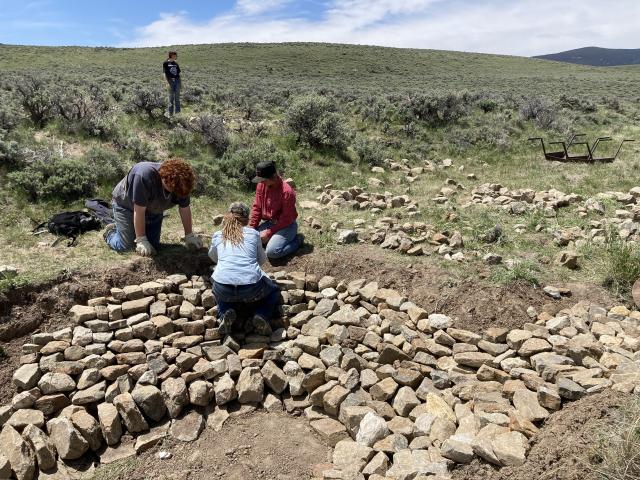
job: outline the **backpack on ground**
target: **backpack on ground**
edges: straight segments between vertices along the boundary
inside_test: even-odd
[[[100,199],[89,199],[85,201],[85,207],[96,217],[100,220],[103,226],[114,223],[112,212],[112,207],[110,202]]]
[[[67,246],[74,246],[76,242],[77,237],[86,232],[101,229],[101,224],[100,220],[90,213],[83,211],[70,211],[55,214],[47,221],[40,224],[34,228],[33,233],[35,235],[48,232],[58,237],[56,241],[51,245],[54,246],[64,237],[69,239]]]

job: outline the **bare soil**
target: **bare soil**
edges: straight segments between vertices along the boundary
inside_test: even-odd
[[[331,449],[315,436],[305,419],[293,417],[283,413],[269,413],[259,411],[244,416],[228,419],[219,433],[208,427],[197,441],[186,444],[170,440],[136,458],[130,467],[108,478],[115,480],[146,479],[163,480],[305,480],[321,477],[318,472],[325,468],[330,460]],[[173,456],[167,460],[158,460],[158,451],[169,451]]]
[[[614,417],[618,409],[630,396],[612,391],[606,391],[563,406],[562,410],[554,413],[546,420],[543,428],[532,438],[531,448],[523,465],[516,467],[505,467],[499,470],[489,465],[476,460],[471,464],[455,470],[453,476],[454,480],[570,480],[585,480],[593,478],[592,466],[598,462],[598,435]]]

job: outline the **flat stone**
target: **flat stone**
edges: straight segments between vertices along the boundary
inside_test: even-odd
[[[193,410],[173,420],[169,431],[171,436],[176,439],[183,442],[188,442],[195,441],[199,436],[206,424],[203,415]]]
[[[9,472],[13,471],[18,480],[32,480],[36,474],[36,457],[34,452],[28,442],[24,440],[18,431],[9,425],[5,425],[0,433],[0,455],[7,460],[10,465]],[[7,470],[6,466],[0,466],[5,470]]]
[[[349,435],[344,425],[336,420],[328,418],[316,420],[311,422],[310,425],[330,447],[334,447],[338,442],[349,438]]]

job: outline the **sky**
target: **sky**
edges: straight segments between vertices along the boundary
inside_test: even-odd
[[[0,0],[1,17],[0,43],[39,45],[123,46],[129,47],[232,42],[324,42],[451,50],[530,56],[589,46],[616,48],[640,48],[640,0],[297,0],[108,0],[98,1],[76,0]]]

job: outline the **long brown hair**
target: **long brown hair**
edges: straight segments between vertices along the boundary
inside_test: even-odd
[[[240,202],[237,202],[232,204],[228,212],[224,216],[222,222],[222,239],[223,243],[230,242],[233,246],[237,246],[243,243],[244,239],[243,227],[247,225],[249,220],[248,215],[248,207]]]

